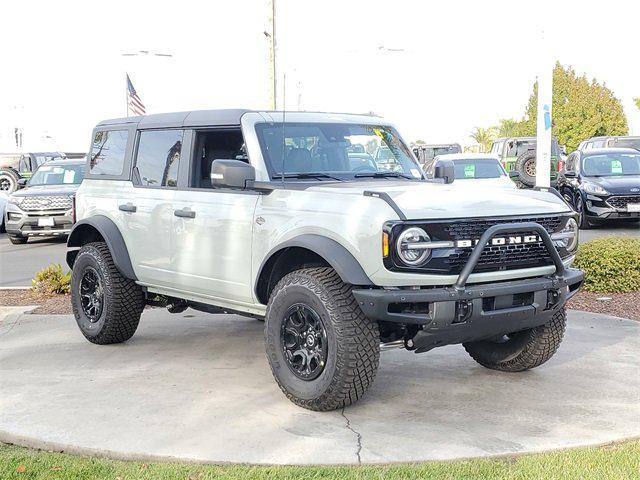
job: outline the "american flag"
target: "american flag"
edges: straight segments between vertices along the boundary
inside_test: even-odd
[[[141,100],[137,94],[135,89],[127,73],[126,75],[127,87],[127,101],[129,110],[135,115],[145,115],[146,111],[145,107]]]

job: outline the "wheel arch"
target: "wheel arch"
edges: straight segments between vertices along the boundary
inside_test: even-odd
[[[345,283],[362,286],[373,284],[353,255],[342,245],[334,240],[320,235],[310,234],[305,234],[293,238],[272,249],[266,256],[259,268],[254,289],[256,297],[260,303],[267,304],[271,292],[280,279],[294,270],[316,266],[331,266]]]
[[[133,280],[137,280],[123,236],[115,223],[107,217],[102,215],[96,215],[89,218],[78,221],[74,226],[71,231],[68,238],[67,245],[68,249],[66,257],[68,266],[72,269],[78,252],[77,248],[91,242],[106,242],[116,267],[121,274],[125,277]]]

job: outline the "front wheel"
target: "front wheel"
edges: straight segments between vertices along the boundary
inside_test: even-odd
[[[80,250],[74,262],[71,281],[71,299],[73,312],[79,327],[86,339],[95,344],[111,344],[124,342],[133,336],[137,328],[145,303],[144,294],[141,287],[132,280],[124,277],[117,269],[107,245],[101,241],[84,245]]]
[[[556,352],[562,340],[566,324],[566,313],[564,308],[555,314],[549,322],[540,326],[488,340],[464,343],[464,348],[475,361],[487,368],[508,372],[518,372],[534,368],[548,361]]]
[[[321,267],[299,270],[286,275],[277,285],[271,295],[266,312],[265,343],[268,358],[274,378],[285,395],[294,403],[307,409],[322,411],[334,410],[349,405],[362,397],[374,380],[379,362],[379,333],[377,323],[369,320],[362,312],[351,292],[351,286],[344,283],[333,269]]]

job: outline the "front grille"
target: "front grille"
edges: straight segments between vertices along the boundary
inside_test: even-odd
[[[452,223],[445,227],[444,231],[450,235],[451,239],[457,240],[466,239],[474,239],[478,238],[490,227],[499,224],[530,222],[534,222],[541,225],[550,233],[557,231],[563,218],[559,216],[552,216],[550,217],[530,217],[507,219],[481,219],[470,221],[462,221]]]
[[[553,265],[553,261],[542,240],[530,243],[523,238],[531,235],[540,236],[535,231],[525,232],[506,232],[498,233],[494,238],[504,238],[507,242],[503,245],[493,245],[489,243],[484,249],[473,272],[501,271]],[[545,215],[500,218],[484,218],[428,222],[414,221],[409,224],[423,228],[429,235],[432,241],[456,241],[461,240],[470,241],[473,246],[480,239],[487,229],[495,225],[533,222],[539,224],[550,234],[560,231],[568,221],[569,215]],[[388,269],[398,271],[409,271],[419,273],[448,274],[459,274],[467,263],[474,249],[473,247],[453,247],[445,249],[434,249],[429,260],[424,265],[417,267],[406,266],[393,250],[385,263]],[[400,232],[406,227],[407,223],[398,223],[391,231],[391,241],[395,242]],[[561,257],[566,258],[571,254],[562,247],[556,247]],[[516,237],[511,244],[510,237]]]
[[[640,204],[640,195],[627,195],[625,196],[613,196],[607,199],[607,203],[613,208],[620,210],[626,210],[629,203],[630,204]]]
[[[504,245],[487,245],[482,253],[474,271],[485,271],[508,270],[536,266],[549,265],[553,263],[542,241],[537,243]],[[535,222],[541,225],[551,234],[559,229],[562,219],[558,216],[551,217],[536,217],[501,220],[482,220],[458,222],[451,224],[443,229],[455,240],[466,239],[478,240],[488,228],[496,224],[528,222]],[[472,248],[466,249],[455,249],[445,261],[451,271],[459,273],[467,262],[472,252]],[[536,234],[533,232],[515,233],[505,232],[496,236],[508,238],[511,235],[527,235]]]
[[[20,205],[20,209],[27,211],[58,210],[67,210],[72,208],[72,201],[69,196],[61,195],[55,196],[52,195],[48,196],[26,196]]]

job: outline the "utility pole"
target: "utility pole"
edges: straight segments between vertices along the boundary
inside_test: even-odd
[[[277,46],[276,41],[276,0],[270,0],[270,18],[269,16],[270,31],[264,31],[265,35],[268,39],[269,45],[269,68],[270,108],[275,111],[277,107],[277,83],[276,60],[276,50]]]
[[[537,81],[538,92],[537,93],[537,130],[536,153],[536,186],[541,187],[550,187],[551,151],[552,135],[552,103],[553,81],[553,63],[548,57],[548,43],[543,29],[540,52],[539,67]]]

